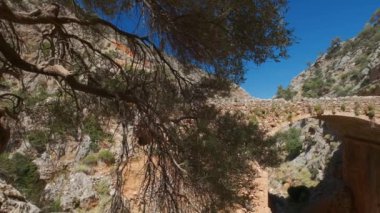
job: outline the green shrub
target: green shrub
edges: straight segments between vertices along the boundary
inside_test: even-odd
[[[335,56],[335,52],[336,54],[339,49],[340,49],[342,41],[339,37],[335,38],[331,41],[330,46],[327,51],[327,53],[326,58],[329,59]]]
[[[91,170],[92,170],[88,165],[84,164],[80,164],[75,167],[75,172],[82,172],[86,174],[91,174]]]
[[[291,128],[290,129],[284,132],[278,133],[276,136],[277,140],[281,141],[285,143],[285,148],[288,154],[288,158],[291,159],[293,159],[299,155],[302,149],[302,142],[300,139],[301,133],[301,129]]]
[[[334,82],[335,81],[331,78],[324,78],[321,70],[316,70],[311,78],[307,79],[304,83],[302,87],[302,94],[304,97],[313,98],[317,98],[322,96],[328,93],[331,89],[331,87]],[[329,80],[324,80],[327,79]]]
[[[37,166],[33,163],[31,159],[19,153],[15,153],[10,159],[8,154],[0,154],[0,175],[5,177],[3,178],[17,189],[29,200],[36,204],[38,204],[44,188],[45,184],[42,180],[39,179],[39,175]]]
[[[95,153],[95,152],[99,152],[100,148],[99,146],[99,142],[97,141],[91,141],[90,148],[91,151]]]
[[[344,112],[346,111],[346,105],[344,104],[343,103],[340,107],[341,111]]]
[[[49,141],[49,134],[47,131],[41,130],[32,130],[27,133],[27,137],[29,142],[33,148],[37,150],[37,152],[41,154],[42,153],[45,151],[46,151],[46,145]]]
[[[104,180],[101,180],[95,184],[95,189],[99,195],[107,195],[109,192],[109,184],[108,182]]]
[[[289,112],[287,115],[287,121],[291,123],[293,119],[293,116],[292,112]]]
[[[369,56],[363,55],[359,57],[355,60],[355,66],[356,64],[357,68],[361,70],[362,69],[366,67],[368,63],[368,57]]]
[[[358,102],[355,102],[354,105],[354,113],[357,117],[360,113],[360,106]]]
[[[351,93],[351,89],[352,91],[353,86],[343,86],[339,85],[333,88],[333,89],[338,97],[340,97],[349,96]]]
[[[95,154],[91,154],[87,155],[83,160],[83,162],[85,165],[92,166],[96,166],[98,161],[98,156]]]
[[[373,119],[375,115],[375,109],[373,105],[368,105],[367,109],[366,110],[366,115],[371,119]]]
[[[323,107],[319,104],[315,106],[314,105],[314,110],[317,116],[321,116],[324,112],[324,111]]]
[[[78,125],[78,121],[76,116],[72,116],[77,114],[77,110],[74,105],[70,104],[69,104],[71,100],[65,97],[66,98],[58,98],[51,102],[48,106],[48,110],[49,120],[47,124],[46,124],[50,129],[50,131],[54,134],[61,135],[59,136],[73,135],[76,133]]]
[[[97,143],[110,136],[106,133],[105,133],[101,127],[101,125],[98,120],[95,116],[90,116],[86,118],[83,123],[84,128],[83,131],[88,134],[93,142]]]
[[[179,164],[188,173],[191,184],[216,198],[216,206],[230,205],[231,200],[237,199],[241,200],[246,198],[237,197],[237,192],[241,191],[242,182],[247,185],[251,184],[240,178],[250,174],[249,167],[246,160],[254,156],[260,156],[266,164],[273,163],[269,161],[277,160],[274,152],[270,149],[275,147],[263,142],[257,135],[258,126],[252,122],[248,123],[240,123],[246,117],[237,113],[235,114],[227,113],[221,116],[218,116],[216,120],[200,119],[196,121],[197,128],[189,129],[189,133],[180,145],[181,159],[177,159]],[[208,116],[212,116],[213,110],[206,110],[202,112]],[[268,159],[263,154],[263,146],[268,147],[264,152],[272,157]]]
[[[49,57],[51,53],[51,43],[48,41],[43,41],[40,46],[40,49],[44,57]]]
[[[113,153],[112,153],[108,150],[101,150],[98,154],[98,159],[109,165],[114,163],[115,162],[115,158]]]
[[[286,100],[292,100],[293,98],[296,94],[296,92],[294,91],[289,87],[285,89],[280,85],[277,90],[276,97],[278,98],[282,98]]]
[[[19,94],[23,97],[24,97],[24,102],[26,106],[33,107],[38,104],[42,102],[48,98],[49,96],[49,95],[46,91],[46,89],[40,86],[35,89],[35,91],[31,94],[27,94],[24,92],[20,92],[23,94]]]

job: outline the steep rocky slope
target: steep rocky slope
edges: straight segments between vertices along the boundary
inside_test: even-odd
[[[320,97],[334,97],[356,95],[380,95],[380,26],[375,24],[367,24],[361,33],[356,37],[343,42],[338,39],[334,39],[331,44],[326,53],[321,56],[304,71],[292,80],[288,92],[295,96],[295,98],[307,97],[311,98]]]

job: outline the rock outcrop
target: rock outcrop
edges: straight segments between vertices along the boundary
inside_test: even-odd
[[[344,42],[338,41],[332,43],[332,45],[325,54],[321,55],[314,63],[310,64],[308,68],[293,79],[289,87],[291,91],[295,92],[295,98],[309,97],[313,98],[320,97],[336,97],[358,95],[380,95],[380,44],[380,26],[366,25],[362,32],[356,37]]]
[[[7,184],[5,181],[0,179],[0,212],[13,213],[37,213],[41,212],[39,208],[36,206],[27,201],[23,195],[17,190],[12,186]]]
[[[59,198],[61,204],[61,208],[66,211],[71,211],[79,207],[82,209],[90,209],[97,205],[98,199],[98,195],[94,188],[92,178],[82,172],[71,174],[67,177],[61,176],[52,182],[49,183],[45,188],[45,197],[52,198]]]

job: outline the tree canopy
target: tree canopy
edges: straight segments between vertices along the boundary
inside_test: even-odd
[[[286,0],[240,0],[236,1],[216,0],[209,1],[131,0],[38,1],[34,0],[16,1],[0,0],[0,56],[1,86],[9,89],[0,94],[2,114],[15,118],[21,110],[36,115],[36,125],[50,125],[51,134],[73,134],[76,138],[80,137],[82,122],[92,116],[117,120],[124,132],[122,159],[116,171],[118,188],[113,199],[113,209],[119,212],[126,208],[121,198],[122,175],[132,146],[139,145],[147,156],[143,194],[149,203],[154,196],[158,208],[179,211],[184,205],[193,207],[192,199],[204,202],[203,209],[211,208],[209,204],[222,205],[221,199],[238,188],[227,179],[232,178],[243,185],[243,176],[249,167],[248,161],[260,151],[265,149],[253,124],[247,124],[241,115],[223,114],[215,107],[208,104],[207,99],[227,90],[232,82],[239,83],[244,79],[244,62],[251,61],[259,64],[269,59],[277,60],[286,56],[286,47],[291,44],[291,35],[283,16],[286,8]],[[144,25],[147,35],[136,34],[133,29],[122,28],[109,21],[117,14],[134,14],[139,17],[135,25]],[[132,142],[128,136],[131,125],[134,129]],[[19,86],[17,91],[10,89],[10,82]],[[206,198],[197,196],[206,191],[210,191]],[[49,82],[38,80],[45,77]]]
[[[286,47],[291,43],[290,32],[286,27],[283,15],[285,10],[286,0],[272,0],[268,1],[256,0],[248,1],[244,0],[232,1],[221,0],[205,1],[201,0],[191,1],[183,0],[175,1],[167,0],[153,1],[149,0],[145,1],[133,0],[125,1],[100,1],[84,0],[84,7],[90,11],[101,11],[108,16],[117,13],[128,13],[131,9],[139,11],[139,22],[133,24],[142,25],[148,31],[146,36],[160,47],[168,51],[183,63],[189,63],[201,65],[203,69],[223,77],[227,77],[238,82],[243,79],[243,61],[253,61],[259,64],[270,58],[275,59],[286,56]]]

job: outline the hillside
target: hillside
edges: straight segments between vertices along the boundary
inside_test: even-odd
[[[281,87],[277,93],[277,97],[282,97],[287,99],[294,98],[298,99],[304,97],[308,98],[327,97],[336,97],[357,95],[361,96],[374,95],[380,95],[380,26],[372,22],[367,24],[361,33],[356,37],[344,42],[337,38],[331,41],[331,45],[326,52],[322,55],[304,71],[302,72],[291,81],[289,88],[283,89]]]

